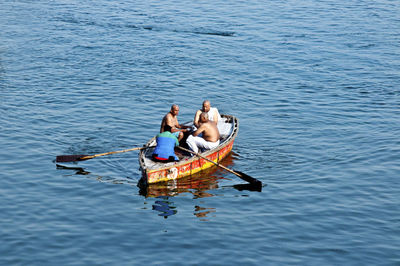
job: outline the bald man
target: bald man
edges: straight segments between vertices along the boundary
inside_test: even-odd
[[[197,111],[194,118],[194,125],[197,127],[199,127],[199,119],[200,115],[202,112],[206,112],[208,114],[209,120],[214,122],[217,124],[220,117],[220,115],[217,108],[213,107],[212,108],[209,100],[205,100],[204,102],[203,100],[202,108]]]
[[[179,142],[184,136],[184,132],[187,132],[190,127],[190,126],[179,125],[178,121],[177,117],[179,113],[179,106],[175,104],[174,103],[171,107],[170,112],[167,113],[164,117],[162,121],[160,129],[160,133],[164,132],[164,129],[167,124],[171,129],[171,133],[178,138]]]
[[[203,150],[207,150],[215,148],[219,145],[220,141],[220,135],[217,127],[215,122],[209,120],[208,114],[206,112],[202,112],[199,116],[199,121],[198,125],[199,125],[198,129],[190,135],[188,137],[186,142],[190,148],[192,150],[196,153],[199,153],[199,148]],[[202,133],[202,137],[198,136]]]

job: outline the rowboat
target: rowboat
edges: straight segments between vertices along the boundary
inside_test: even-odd
[[[215,165],[211,162],[196,155],[192,156],[188,153],[184,153],[176,151],[179,161],[166,163],[153,161],[151,156],[156,145],[156,137],[151,138],[145,146],[146,148],[139,151],[139,162],[142,173],[142,177],[140,181],[141,185],[151,184],[173,180],[192,175]],[[231,115],[221,115],[221,118],[218,122],[218,127],[220,134],[220,145],[214,149],[201,152],[199,154],[216,163],[224,159],[231,151],[233,147],[234,141],[238,133],[239,123],[237,118]]]

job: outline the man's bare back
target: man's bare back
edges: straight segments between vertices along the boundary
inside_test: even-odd
[[[208,113],[204,112],[200,114],[199,122],[199,126],[197,130],[190,135],[188,137],[186,142],[195,155],[199,150],[199,148],[204,151],[204,150],[208,150],[216,148],[220,144],[220,139],[219,141],[220,135],[218,129],[215,123],[208,120]],[[202,137],[197,136],[202,133]]]
[[[220,136],[218,129],[214,122],[208,121],[208,122],[201,124],[201,125],[196,131],[193,135],[196,136],[201,133],[203,133],[202,137],[207,141],[213,142],[217,142],[215,141],[219,140]]]
[[[211,142],[215,142],[219,140],[220,136],[219,131],[215,123],[211,121],[208,120],[208,116],[204,113],[200,116],[200,125],[198,129],[193,133],[193,136],[197,136],[202,133],[202,137],[207,141]]]

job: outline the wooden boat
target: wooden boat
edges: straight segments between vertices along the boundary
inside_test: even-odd
[[[177,162],[172,162],[166,163],[153,161],[151,157],[154,148],[149,148],[140,150],[139,157],[139,161],[142,173],[142,177],[140,183],[144,185],[174,180],[194,174],[211,167],[215,165],[214,164],[197,156],[190,157],[190,154],[184,153],[176,153],[180,160]],[[220,132],[221,139],[220,140],[220,145],[214,149],[199,153],[203,156],[217,163],[226,157],[231,152],[235,138],[238,133],[239,123],[236,117],[229,115],[221,115],[221,119],[218,122],[218,128]],[[148,141],[145,147],[151,147],[156,145],[156,138],[154,137]]]

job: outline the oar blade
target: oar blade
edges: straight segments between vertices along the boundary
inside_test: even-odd
[[[73,162],[77,161],[86,160],[81,158],[85,157],[89,155],[60,155],[56,157],[56,162]]]
[[[262,182],[257,179],[250,176],[242,172],[238,171],[235,170],[235,172],[239,174],[238,176],[252,185],[262,187]]]

